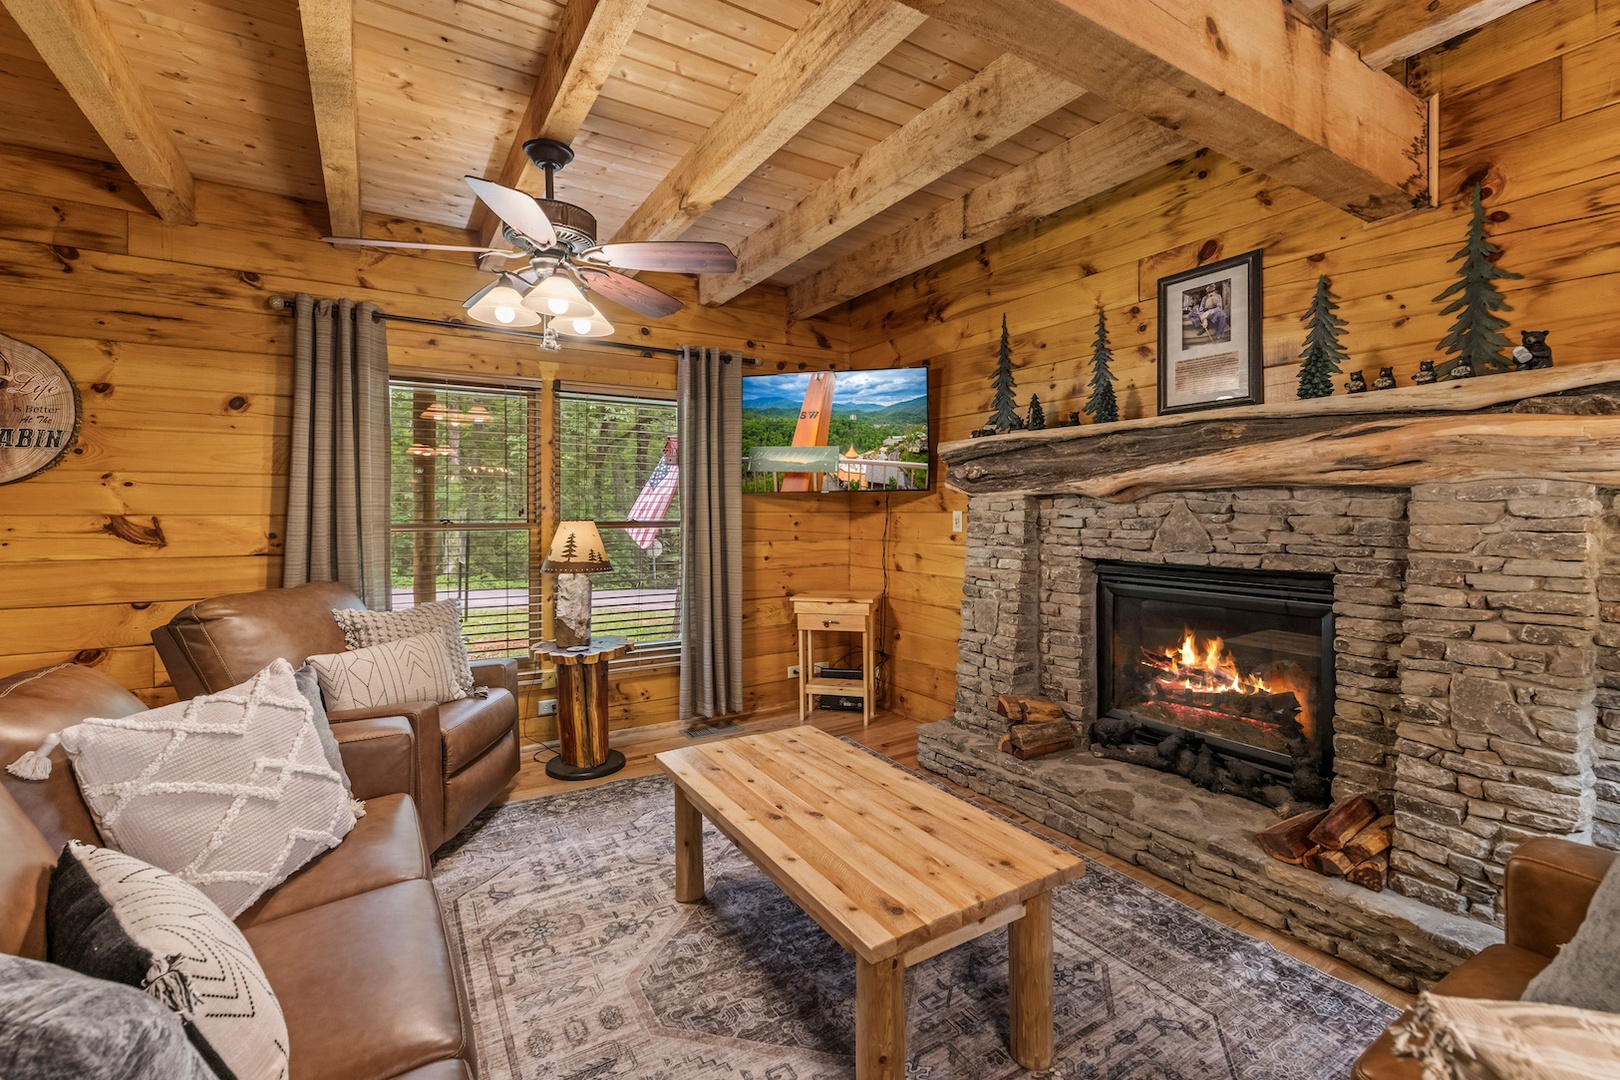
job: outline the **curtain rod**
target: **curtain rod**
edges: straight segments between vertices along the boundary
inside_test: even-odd
[[[404,323],[445,329],[494,334],[540,343],[545,338],[539,333],[459,322],[389,314],[378,311],[374,317],[379,321]],[[635,352],[647,355],[680,356],[680,350],[668,348],[592,339],[582,341],[568,340],[569,347],[609,348]],[[268,307],[275,312],[293,314],[294,310],[290,299],[275,293],[268,298]],[[762,367],[765,363],[757,358],[743,357],[742,362],[745,366]]]

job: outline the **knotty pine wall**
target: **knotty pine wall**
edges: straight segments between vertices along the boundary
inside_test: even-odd
[[[1506,249],[1500,264],[1525,278],[1504,283],[1513,329],[1550,329],[1558,365],[1620,357],[1620,154],[1620,0],[1541,0],[1445,49],[1434,50],[1404,65],[1404,77],[1418,94],[1441,93],[1442,209],[1371,227],[1209,153],[1160,170],[1134,184],[949,260],[853,303],[852,367],[928,362],[936,369],[940,442],[965,438],[989,413],[991,375],[1002,314],[1009,319],[1021,405],[1038,392],[1049,420],[1084,404],[1097,303],[1107,309],[1123,415],[1148,416],[1155,410],[1156,282],[1159,277],[1262,247],[1264,254],[1266,396],[1293,397],[1303,330],[1299,322],[1320,274],[1329,274],[1349,325],[1346,346],[1370,383],[1382,365],[1393,365],[1402,385],[1448,329],[1433,298],[1453,279],[1448,257],[1462,245],[1472,181],[1484,180],[1493,236]],[[865,498],[852,505],[852,586],[877,589],[888,565],[892,704],[921,721],[952,712],[964,540],[950,530],[952,509],[966,509],[964,496],[944,492],[918,497]]]
[[[327,226],[320,206],[208,183],[199,184],[198,227],[169,227],[154,217],[122,173],[80,160],[0,147],[0,331],[42,348],[68,368],[83,394],[83,425],[78,444],[62,464],[36,479],[0,488],[0,674],[71,660],[101,669],[152,703],[173,699],[148,633],[195,599],[279,584],[290,420],[292,320],[265,307],[271,293],[372,299],[389,313],[444,318],[483,280],[458,257],[341,253],[317,241]],[[785,594],[848,587],[848,505],[755,499],[748,504],[745,544],[750,703],[791,702],[783,671],[794,649]],[[388,329],[391,363],[398,370],[583,381],[628,386],[673,386],[673,361],[595,350],[544,354],[532,345],[392,323]],[[721,310],[698,307],[688,278],[658,281],[690,302],[685,312],[642,328],[620,319],[620,338],[660,346],[702,343],[751,352],[783,366],[825,366],[848,356],[843,315],[803,324],[788,319],[781,293],[758,289]],[[677,718],[675,674],[627,671],[614,680],[614,724],[656,723]],[[374,218],[369,234],[465,243],[463,233]]]

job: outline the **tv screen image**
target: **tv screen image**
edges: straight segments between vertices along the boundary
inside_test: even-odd
[[[922,491],[930,488],[928,370],[925,366],[882,370],[790,373],[744,377],[742,395],[744,490],[748,492]]]

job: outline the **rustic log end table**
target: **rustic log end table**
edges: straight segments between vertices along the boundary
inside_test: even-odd
[[[586,647],[567,648],[550,641],[542,641],[531,649],[536,660],[550,661],[556,666],[558,710],[558,754],[546,763],[546,774],[556,780],[577,781],[599,778],[623,769],[626,762],[622,752],[609,747],[608,714],[609,699],[608,662],[633,651],[633,643],[622,637],[595,636]]]
[[[902,1080],[905,1074],[905,969],[1005,925],[1009,928],[1009,1050],[1025,1069],[1049,1069],[1054,1058],[1051,890],[1083,874],[1079,857],[816,728],[800,727],[663,752],[655,758],[675,784],[676,900],[692,904],[705,896],[701,827],[705,816],[856,960],[856,1080]]]

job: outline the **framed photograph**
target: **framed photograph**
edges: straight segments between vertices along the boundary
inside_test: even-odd
[[[1158,411],[1160,415],[1235,405],[1256,404],[1263,400],[1261,340],[1262,308],[1262,253],[1258,250],[1158,280]]]

